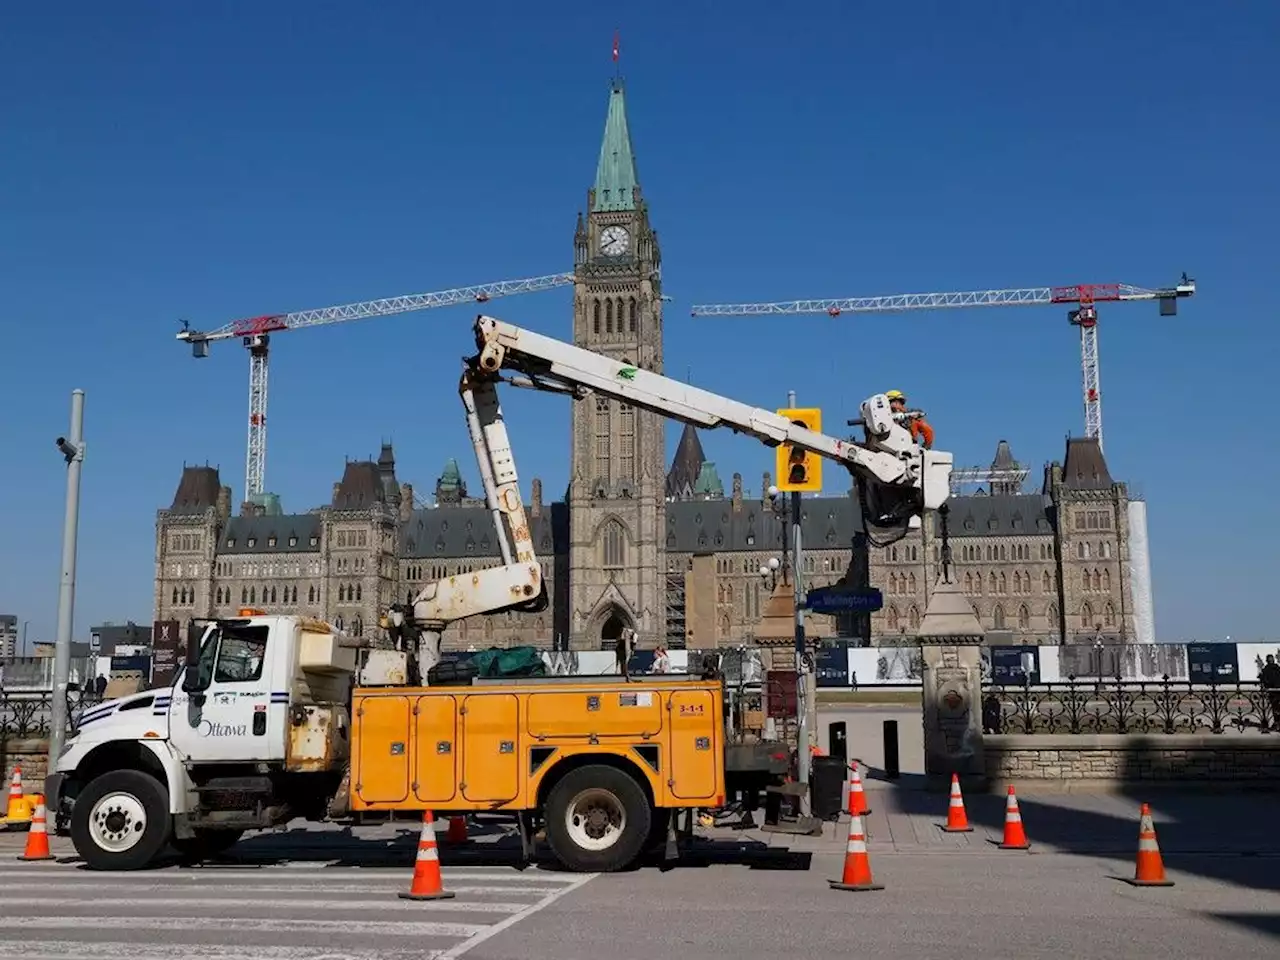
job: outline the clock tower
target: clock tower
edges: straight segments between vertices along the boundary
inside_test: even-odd
[[[589,396],[573,403],[570,476],[569,639],[572,650],[611,649],[625,627],[636,630],[640,647],[650,648],[665,643],[664,504],[665,420],[661,417],[605,397]],[[579,214],[575,236],[574,341],[578,345],[661,374],[663,367],[659,245],[639,183],[628,124],[623,83],[613,80],[594,186],[588,193],[586,218]]]

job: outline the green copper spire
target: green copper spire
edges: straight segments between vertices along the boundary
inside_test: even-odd
[[[635,209],[634,189],[638,184],[635,160],[632,148],[626,112],[624,87],[621,80],[613,80],[605,128],[594,187],[596,211],[630,211]]]

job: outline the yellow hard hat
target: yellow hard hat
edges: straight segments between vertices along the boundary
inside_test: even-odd
[[[905,400],[905,396],[902,391],[894,389],[886,392],[886,397],[890,400],[899,400],[897,399]]]

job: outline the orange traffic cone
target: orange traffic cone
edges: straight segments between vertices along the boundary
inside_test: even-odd
[[[455,893],[444,890],[435,838],[433,817],[431,811],[424,811],[422,826],[410,891],[398,893],[399,898],[418,901],[428,901],[454,898]]]
[[[842,879],[838,881],[829,881],[830,887],[836,890],[859,892],[885,889],[882,885],[874,883],[870,866],[861,816],[855,814],[851,819]]]
[[[468,834],[467,821],[465,816],[454,816],[449,818],[449,822],[446,837],[446,842],[453,844],[458,844],[468,842]]]
[[[943,828],[944,832],[972,832],[973,828],[969,825],[959,782],[957,775],[953,773],[948,811],[947,822]]]
[[[25,823],[29,821],[30,815],[29,808],[25,801],[20,768],[15,766],[10,785],[5,820],[9,823]]]
[[[850,764],[851,772],[849,788],[847,813],[851,816],[865,816],[871,812],[867,802],[857,764]]]
[[[1156,886],[1163,887],[1172,886],[1173,882],[1166,878],[1161,854],[1159,849],[1152,817],[1147,803],[1143,803],[1141,809],[1138,847],[1135,874],[1133,879],[1121,878],[1133,886]]]
[[[50,851],[47,832],[45,800],[42,794],[37,799],[37,804],[31,821],[24,851],[17,859],[25,861],[38,861],[55,859]]]
[[[1029,849],[1030,845],[1025,834],[1015,793],[1014,787],[1010,784],[1007,798],[1003,840],[998,846],[1002,849],[1011,849],[1022,850]]]

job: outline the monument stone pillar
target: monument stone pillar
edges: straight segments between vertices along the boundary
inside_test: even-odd
[[[985,778],[981,698],[983,629],[952,571],[951,564],[944,564],[921,622],[918,635],[922,660],[924,747],[927,786],[941,787],[948,784],[953,773],[964,779]]]

